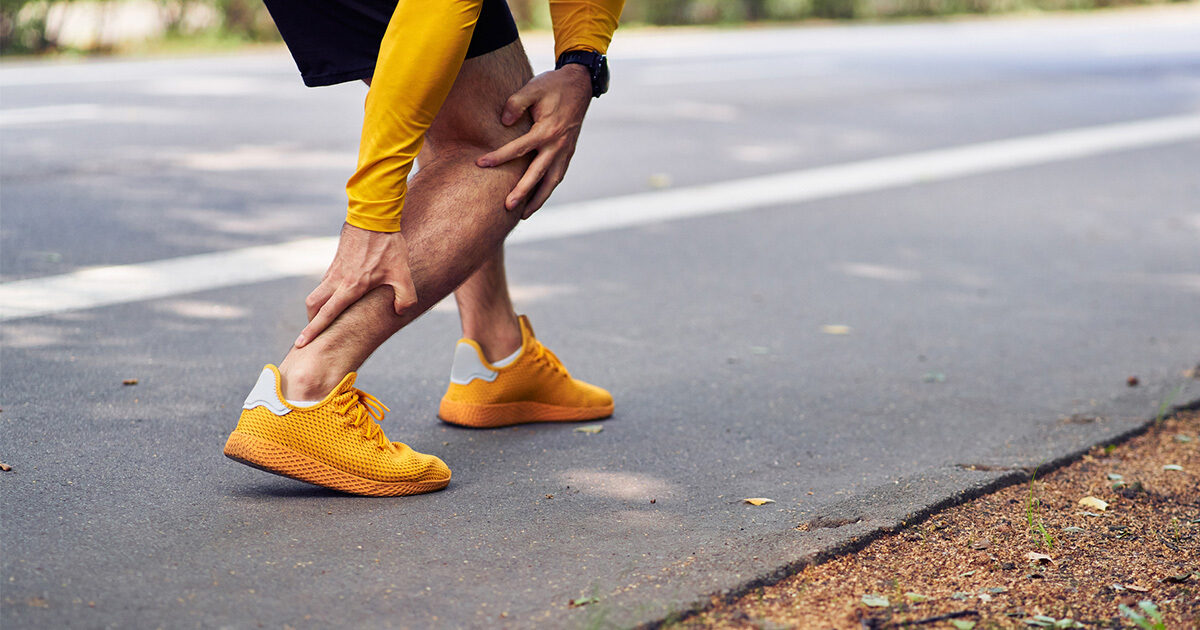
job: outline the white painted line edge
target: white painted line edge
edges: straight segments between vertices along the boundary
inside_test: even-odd
[[[1200,114],[1185,115],[1098,126],[887,157],[677,189],[622,196],[564,205],[521,224],[507,240],[510,244],[534,242],[694,217],[741,212],[762,207],[816,200],[1073,159],[1200,138]],[[84,269],[72,273],[0,284],[0,321],[27,318],[268,281],[323,273],[336,249],[337,237],[325,237],[134,264]]]

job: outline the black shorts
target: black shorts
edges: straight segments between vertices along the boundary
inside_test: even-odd
[[[310,88],[372,77],[383,36],[396,6],[397,0],[263,0],[298,66],[304,82]],[[505,0],[484,0],[468,49],[467,58],[479,56],[498,49],[517,40],[518,36],[516,25]]]

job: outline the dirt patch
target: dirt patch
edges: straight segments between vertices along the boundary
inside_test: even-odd
[[[1147,619],[1145,628],[1200,628],[1200,412],[1184,412],[1119,446],[1098,448],[1070,466],[941,512],[924,522],[880,539],[856,553],[805,569],[775,585],[758,589],[732,603],[716,602],[711,610],[674,625],[678,628],[964,628],[1111,627],[1139,628],[1134,618],[1121,611],[1122,604]],[[1160,626],[1139,603],[1149,600],[1163,618]]]

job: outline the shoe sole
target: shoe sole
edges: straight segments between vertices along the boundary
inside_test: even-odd
[[[603,419],[611,416],[614,408],[613,404],[594,407],[566,407],[528,401],[485,405],[462,403],[443,399],[440,404],[438,414],[440,419],[447,423],[474,428],[496,428],[536,422],[567,422]]]
[[[224,448],[224,455],[235,461],[271,473],[336,490],[357,495],[372,496],[397,496],[421,494],[441,490],[448,485],[449,479],[435,481],[413,482],[383,482],[356,476],[278,444],[250,435],[235,431],[230,436]]]

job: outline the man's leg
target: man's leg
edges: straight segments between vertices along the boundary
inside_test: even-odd
[[[512,354],[522,346],[522,335],[518,319],[513,307],[507,285],[502,247],[466,280],[454,293],[462,326],[463,337],[471,339],[478,343],[488,361],[494,362]]]
[[[302,349],[293,348],[280,365],[285,397],[295,400],[318,400],[333,389],[348,372],[355,371],[379,345],[456,288],[485,263],[495,264],[502,277],[502,259],[498,258],[504,238],[520,218],[520,211],[506,211],[503,201],[529,165],[528,157],[485,170],[474,165],[477,158],[528,131],[528,119],[506,128],[498,120],[506,99],[533,77],[520,41],[465,62],[450,94],[428,133],[419,172],[412,178],[402,219],[402,229],[409,247],[409,263],[418,298],[417,304],[398,317],[394,312],[391,287],[376,288],[350,307],[323,333]]]

